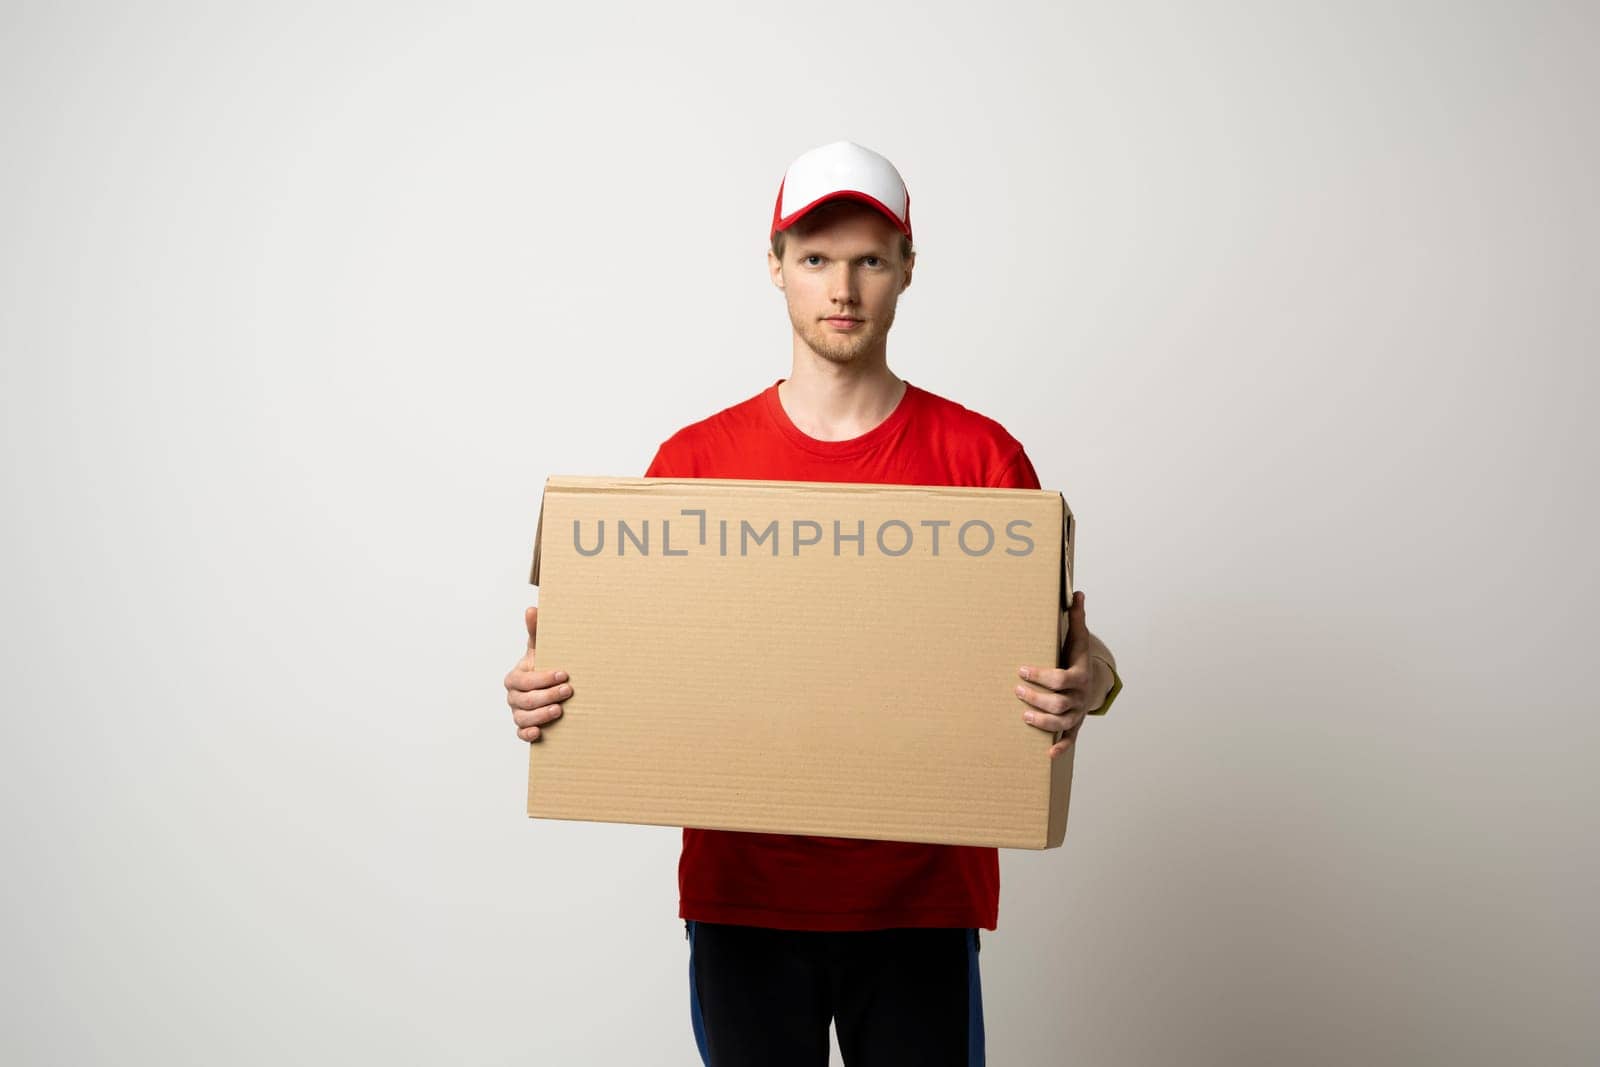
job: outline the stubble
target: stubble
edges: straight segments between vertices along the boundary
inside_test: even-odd
[[[857,330],[846,333],[839,332],[812,316],[804,314],[791,307],[789,313],[793,327],[809,348],[821,358],[840,365],[850,364],[875,347],[881,344],[894,320],[894,310],[890,309],[883,320],[867,320]]]

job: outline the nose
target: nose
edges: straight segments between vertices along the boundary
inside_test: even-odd
[[[858,299],[857,280],[853,264],[845,259],[834,263],[829,279],[830,299],[836,304],[847,307],[856,304]]]

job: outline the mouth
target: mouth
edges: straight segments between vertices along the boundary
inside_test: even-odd
[[[836,316],[826,318],[821,320],[839,329],[851,329],[861,324],[865,320],[847,316]]]

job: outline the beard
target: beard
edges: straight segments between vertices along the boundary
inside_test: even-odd
[[[842,334],[813,316],[805,315],[790,307],[790,318],[795,331],[816,355],[832,363],[843,365],[853,363],[864,354],[882,346],[894,318],[894,309],[890,309],[886,318],[868,320],[855,330]]]

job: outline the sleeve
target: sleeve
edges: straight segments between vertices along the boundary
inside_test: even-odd
[[[704,476],[704,466],[703,457],[706,451],[703,436],[685,432],[687,427],[662,440],[643,476],[647,478],[696,478]]]
[[[989,481],[989,488],[1041,489],[1041,485],[1037,474],[1024,449],[1019,445],[997,475]]]
[[[649,478],[658,477],[671,477],[670,471],[671,463],[667,456],[667,443],[663,442],[658,448],[643,477]]]

